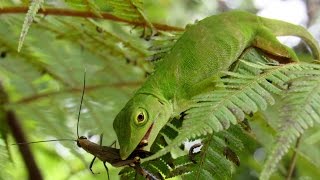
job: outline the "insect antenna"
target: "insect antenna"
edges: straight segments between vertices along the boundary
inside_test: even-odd
[[[83,87],[82,94],[80,104],[78,115],[77,124],[77,135],[78,139],[80,138],[79,133],[79,124],[81,111],[82,107],[83,99],[85,91],[86,79],[86,70],[85,68],[84,75]]]
[[[38,141],[29,142],[15,143],[10,145],[23,145],[32,144],[46,142],[61,141],[75,141],[76,143],[76,140],[72,139],[54,139],[50,140],[46,140]]]
[[[39,141],[27,142],[15,143],[10,145],[23,145],[39,143],[46,142],[63,141],[72,141],[77,142],[77,140],[71,139],[54,139],[50,140],[45,140]],[[81,99],[79,110],[77,122],[77,135],[78,139],[80,138],[79,135],[79,127],[78,129],[79,125],[80,115],[82,107],[83,100],[85,89],[85,85],[86,69],[84,73],[84,78],[82,94]]]

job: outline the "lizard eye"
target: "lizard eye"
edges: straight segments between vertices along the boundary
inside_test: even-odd
[[[137,116],[137,121],[140,122],[144,121],[144,115],[145,114],[141,113]]]
[[[147,118],[147,114],[145,110],[143,109],[142,109],[136,114],[135,118],[135,122],[137,125],[141,125],[145,123],[143,122],[146,122]]]

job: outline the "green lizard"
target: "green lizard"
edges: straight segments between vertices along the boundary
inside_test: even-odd
[[[293,50],[282,44],[276,38],[276,36],[291,35],[300,37],[307,43],[311,50],[315,59],[319,60],[319,46],[316,40],[303,27],[278,20],[263,18],[246,12],[236,11],[231,11],[206,18],[187,28],[185,32],[176,43],[169,53],[163,59],[157,67],[155,71],[127,103],[114,120],[113,126],[117,135],[120,146],[120,154],[122,159],[126,159],[135,149],[143,147],[148,150],[154,141],[161,128],[173,117],[177,117],[181,113],[189,108],[191,97],[215,89],[214,79],[218,79],[220,75],[219,72],[227,70],[239,57],[246,48],[251,47],[259,48],[267,54],[284,59],[288,62],[293,61],[299,61]]]

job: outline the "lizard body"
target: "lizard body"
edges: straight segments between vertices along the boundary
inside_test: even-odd
[[[176,43],[170,51],[159,64],[154,72],[128,102],[115,118],[113,126],[117,134],[120,147],[120,154],[122,159],[126,159],[137,147],[147,145],[146,149],[149,149],[162,127],[173,117],[188,109],[189,105],[189,100],[196,95],[216,88],[212,80],[220,78],[220,72],[228,70],[231,65],[238,60],[244,50],[249,47],[255,47],[261,49],[263,52],[292,61],[299,61],[293,50],[282,44],[276,38],[276,36],[290,35],[300,37],[307,43],[311,50],[315,59],[319,59],[319,47],[317,42],[303,27],[278,20],[263,18],[246,12],[238,11],[231,11],[218,15],[210,16],[187,28],[185,32]]]

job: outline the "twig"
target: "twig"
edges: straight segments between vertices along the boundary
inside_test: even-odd
[[[41,180],[43,179],[40,171],[36,163],[29,147],[30,146],[18,146],[26,167],[28,171],[29,177],[30,180]],[[27,142],[20,124],[15,114],[12,110],[6,110],[4,111],[5,115],[5,120],[16,142]],[[4,103],[8,103],[8,97],[3,88],[0,81],[0,94],[2,99],[1,102],[0,106],[4,106]]]
[[[290,166],[287,176],[286,180],[291,180],[293,172],[295,168],[297,156],[297,150],[299,146],[301,138],[301,136],[297,139],[293,155],[292,156],[291,163],[290,161]]]
[[[19,148],[20,153],[21,153],[24,160],[24,162],[28,170],[30,180],[41,180],[43,179],[39,169],[36,163],[29,147],[30,146],[24,145],[20,146],[18,146]],[[6,117],[8,125],[14,138],[16,142],[27,142],[19,122],[18,121],[13,111],[9,110],[6,114],[7,117]]]
[[[117,17],[109,13],[101,12],[101,17],[98,16],[92,12],[88,11],[81,11],[68,9],[54,8],[47,8],[47,7],[44,9],[39,9],[38,13],[41,14],[47,15],[66,16],[78,17],[89,18],[99,18],[111,20],[119,22],[122,22],[134,25],[135,26],[148,26],[148,24],[144,21],[133,21]],[[20,6],[16,6],[18,7],[8,7],[0,8],[0,14],[14,14],[25,13],[28,11],[28,7]],[[184,31],[184,28],[176,27],[163,24],[156,23],[152,23],[154,27],[158,30],[167,31]]]

